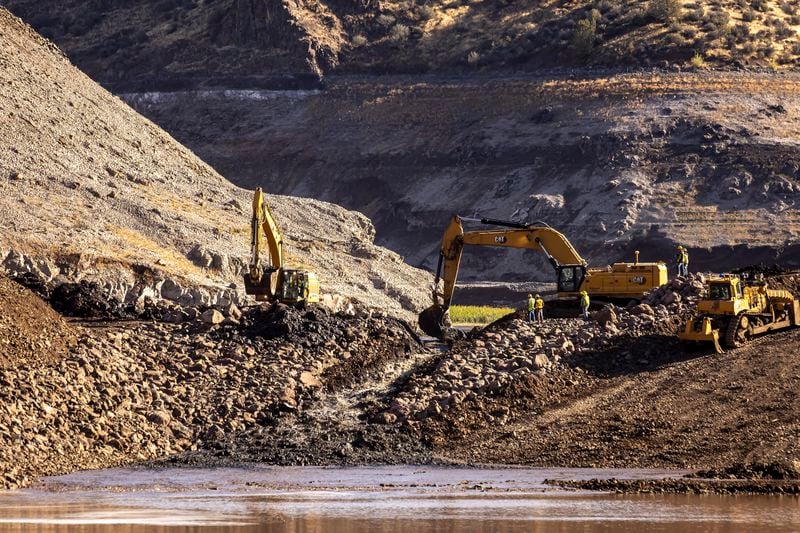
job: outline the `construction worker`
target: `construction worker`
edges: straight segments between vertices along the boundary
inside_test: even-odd
[[[687,273],[683,270],[688,266],[688,255],[685,248],[681,245],[678,245],[677,249],[678,251],[676,255],[677,273],[678,276],[685,276]]]
[[[689,272],[689,268],[688,266],[689,262],[689,258],[688,249],[684,247],[683,246],[681,260],[683,267],[682,266],[683,274],[684,276],[688,276]]]
[[[536,294],[534,302],[534,308],[536,320],[537,324],[543,324],[543,315],[544,301],[539,294]]]
[[[589,319],[589,313],[590,299],[587,291],[584,290],[580,292],[581,297],[580,298],[580,306],[584,319],[587,320]]]
[[[528,293],[527,302],[527,321],[533,321],[534,319],[535,305],[535,301],[532,295]]]

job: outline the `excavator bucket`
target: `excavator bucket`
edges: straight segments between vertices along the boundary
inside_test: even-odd
[[[249,273],[244,273],[244,282],[246,294],[256,297],[257,300],[265,300],[273,297],[275,293],[275,277],[272,270],[268,269],[265,269],[259,279],[253,279]]]
[[[441,304],[434,304],[423,311],[419,314],[418,321],[420,327],[425,334],[439,339],[444,338],[446,326],[444,325],[446,311]]]

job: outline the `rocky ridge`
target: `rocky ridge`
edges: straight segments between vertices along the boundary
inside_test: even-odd
[[[77,64],[98,80],[120,90],[165,90],[205,86],[281,88],[316,85],[321,77],[335,73],[384,74],[442,72],[468,74],[496,71],[528,71],[546,68],[589,65],[639,67],[674,65],[683,68],[761,66],[775,69],[792,68],[799,54],[800,11],[792,2],[766,0],[752,3],[730,0],[686,2],[663,0],[605,2],[596,0],[545,1],[541,2],[494,0],[469,1],[347,0],[226,0],[205,4],[149,0],[132,5],[119,0],[98,2],[43,2],[39,0],[2,0],[5,5],[65,49]]]

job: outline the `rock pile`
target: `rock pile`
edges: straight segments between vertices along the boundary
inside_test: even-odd
[[[582,366],[586,355],[607,351],[639,337],[655,335],[674,335],[687,316],[703,289],[703,275],[692,275],[686,278],[678,278],[652,292],[642,303],[624,309],[610,305],[593,313],[590,321],[579,319],[550,319],[539,325],[524,320],[519,312],[509,316],[453,345],[452,349],[426,374],[415,376],[393,400],[383,416],[384,422],[423,420],[485,395],[497,395],[513,384],[531,375],[552,375]]]
[[[42,300],[34,294],[8,279],[0,277],[0,367],[19,365],[32,366],[57,360],[65,355],[76,339],[76,334],[68,324]]]
[[[0,486],[18,486],[39,475],[130,463],[211,446],[217,441],[245,429],[272,426],[287,413],[301,412],[323,387],[334,387],[354,371],[389,358],[401,357],[418,349],[415,338],[399,320],[375,317],[368,319],[333,314],[322,308],[302,310],[279,306],[245,310],[238,324],[232,321],[222,325],[197,321],[176,325],[156,322],[120,323],[81,332],[77,347],[59,361],[37,367],[11,366],[0,370]]]
[[[677,277],[666,284],[652,291],[642,302],[652,306],[661,305],[667,306],[673,311],[680,313],[684,313],[694,307],[697,302],[705,293],[706,278],[704,274],[699,273]]]

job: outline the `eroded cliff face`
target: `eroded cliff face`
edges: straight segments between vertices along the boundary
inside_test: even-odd
[[[15,12],[48,37],[56,39],[82,69],[110,88],[177,88],[189,86],[218,85],[242,86],[268,84],[281,87],[309,86],[317,82],[323,71],[334,67],[344,39],[340,18],[325,5],[301,0],[274,1],[268,0],[226,0],[201,4],[176,0],[136,2],[111,1],[83,2],[63,2],[49,10],[43,9],[40,2],[8,2]]]

